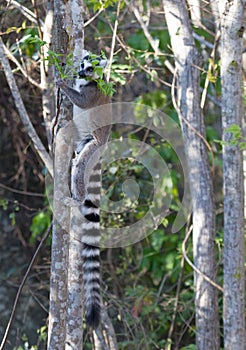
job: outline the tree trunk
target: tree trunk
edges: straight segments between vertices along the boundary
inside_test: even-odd
[[[70,161],[70,153],[71,155],[69,135],[66,140],[66,128],[72,117],[72,104],[65,100],[60,107],[57,123],[58,135],[53,135],[54,145],[53,143],[54,157],[54,198],[53,215],[54,219],[52,240],[51,265],[50,294],[49,326],[48,333],[48,350],[64,350],[66,341],[67,303],[67,281],[68,247],[69,239],[68,235],[69,229],[70,213],[69,208],[64,205],[64,197],[69,196],[68,189],[68,165]],[[65,28],[69,27],[67,20],[71,19],[70,3],[62,0],[55,0],[54,5],[54,29],[53,34],[54,52],[64,54],[64,58],[69,52],[69,35]],[[54,79],[57,78],[55,73]]]
[[[199,67],[201,64],[201,59],[195,46],[190,25],[185,0],[163,0],[165,14],[173,51],[175,57],[176,73],[174,77],[177,83],[177,108],[183,133],[185,149],[189,171],[189,179],[190,189],[192,196],[193,218],[193,251],[195,267],[212,280],[216,281],[216,269],[215,234],[215,213],[212,184],[207,152],[204,136],[205,132],[204,122],[200,106],[200,74]],[[217,290],[210,283],[205,280],[201,274],[195,272],[194,282],[195,286],[196,342],[197,349],[202,350],[215,350],[219,348],[218,310],[217,297]]]
[[[236,125],[242,128],[243,111],[242,106],[242,49],[243,21],[243,0],[228,1],[222,0],[220,3],[221,25],[221,69],[222,91],[222,115],[223,137],[224,144],[223,149],[224,193],[224,307],[223,311],[224,327],[224,348],[230,350],[241,350],[245,349],[246,340],[245,337],[245,303],[244,299],[245,289],[244,254],[244,198],[243,175],[243,160],[239,142],[235,145],[229,144],[233,137],[232,133],[227,132],[227,128],[232,125]]]
[[[78,212],[78,208],[71,206],[70,212],[71,218],[69,232],[69,243],[68,266],[68,285],[67,306],[66,339],[66,344],[68,345],[68,349],[73,349],[82,350],[83,346],[83,276],[82,239],[83,233],[81,229],[81,216]],[[73,68],[78,70],[81,62],[83,47],[84,49],[83,10],[84,8],[82,0],[71,0],[70,4],[71,8],[71,38],[73,49]],[[74,119],[74,114],[73,119],[70,143],[73,151],[74,151],[73,147]]]

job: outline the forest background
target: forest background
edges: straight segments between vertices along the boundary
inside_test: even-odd
[[[162,157],[169,172],[162,176],[159,192],[172,200],[168,210],[150,235],[131,246],[102,250],[103,297],[117,340],[116,349],[213,349],[243,350],[245,345],[244,214],[243,154],[246,143],[244,131],[245,83],[245,1],[133,1],[104,1],[92,0],[83,2],[84,48],[95,53],[104,52],[109,59],[110,77],[116,91],[112,98],[113,103],[134,102],[136,114],[142,126],[113,126],[110,138],[120,140],[122,136],[148,145]],[[51,151],[53,123],[55,116],[54,78],[51,73],[48,82],[41,72],[52,70],[56,59],[63,60],[53,53],[65,52],[54,47],[54,38],[49,31],[47,19],[53,7],[53,1],[12,1],[1,4],[1,37],[4,44],[1,56],[1,132],[0,215],[1,241],[0,334],[4,335],[18,289],[32,257],[52,221],[46,178],[49,161],[37,146],[37,134],[45,152]],[[45,349],[47,345],[50,279],[51,235],[43,245],[28,275],[21,293],[4,349]],[[122,227],[142,220],[151,207],[153,196],[153,180],[150,170],[131,156],[122,158],[105,165],[103,176],[104,194],[112,201],[124,200],[124,213],[102,213],[102,226]],[[179,124],[183,134],[187,165],[187,174],[174,148],[155,131],[165,126],[164,115]],[[8,57],[29,121],[23,121],[18,103],[13,98],[5,75],[4,54]],[[186,179],[189,183],[193,216],[187,215],[183,226],[174,233],[173,226],[181,207],[187,184]],[[133,179],[138,183],[139,193],[136,201],[134,188],[123,194],[124,179]],[[84,328],[84,349],[99,348],[90,332]],[[71,59],[68,45],[66,54],[68,67]],[[164,114],[149,113],[158,109]],[[189,91],[192,95],[184,97],[184,91]],[[30,132],[30,121],[36,133]],[[191,145],[198,151],[194,156]],[[143,105],[147,106],[148,113],[144,111]],[[183,25],[175,23],[177,18]]]

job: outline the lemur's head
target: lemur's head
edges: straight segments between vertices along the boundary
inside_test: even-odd
[[[103,72],[105,68],[107,65],[107,59],[106,59],[101,56],[97,56],[85,50],[83,50],[81,66],[80,65],[81,69],[78,73],[79,77],[83,79],[90,80],[95,80],[101,77]]]

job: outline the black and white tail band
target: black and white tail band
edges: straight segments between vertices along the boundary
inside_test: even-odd
[[[101,173],[101,165],[99,162],[94,168],[90,177],[89,176],[89,181],[83,206],[83,213],[85,220],[83,223],[83,273],[85,298],[86,324],[94,329],[97,328],[100,322],[101,299],[100,286],[100,251],[99,247],[100,243],[100,213],[99,206],[100,208]]]

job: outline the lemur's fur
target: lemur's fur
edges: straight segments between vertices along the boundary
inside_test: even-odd
[[[95,152],[107,142],[110,130],[111,114],[110,98],[102,93],[97,86],[97,82],[95,81],[98,77],[94,71],[88,52],[84,50],[79,75],[80,79],[76,79],[76,85],[75,89],[68,86],[63,80],[59,80],[57,84],[74,105],[74,117],[81,132],[79,132],[80,138],[72,164],[71,189],[73,199],[82,203],[82,212],[85,218],[82,225],[83,235],[83,273],[86,315],[86,323],[93,328],[97,328],[100,322],[101,299],[100,290],[100,251],[99,247],[100,241],[100,201],[101,179],[101,172],[100,153],[95,156]],[[98,56],[99,65],[104,68],[108,61]],[[87,172],[86,168],[89,163],[89,175],[85,176]],[[103,105],[107,105],[91,110],[91,108]]]

